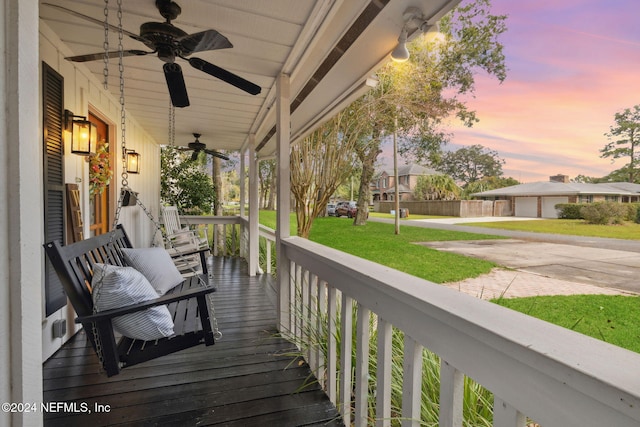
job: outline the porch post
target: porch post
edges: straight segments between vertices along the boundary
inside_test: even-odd
[[[0,402],[42,402],[42,365],[43,275],[44,253],[42,246],[43,235],[42,140],[41,114],[39,110],[40,84],[38,0],[0,0],[0,29],[4,48],[0,59],[0,151],[0,208],[0,284],[0,346]],[[32,412],[11,413],[7,411],[0,412],[0,425],[27,426],[43,424],[40,410]]]
[[[279,329],[283,332],[291,329],[289,312],[290,308],[289,294],[290,280],[290,263],[285,253],[282,243],[283,239],[290,237],[290,131],[290,87],[289,76],[285,74],[279,74],[277,81],[276,106],[277,168],[277,223],[276,234],[277,256],[278,303]]]
[[[245,161],[246,151],[244,147],[240,150],[240,171],[239,176],[240,180],[239,184],[240,190],[240,209],[239,214],[242,218],[246,215],[245,210],[246,199],[245,178]]]
[[[249,148],[248,152],[249,172],[249,252],[248,256],[249,276],[255,276],[257,272],[258,268],[259,240],[259,216],[258,185],[258,161],[256,157],[255,145],[255,134],[249,135]]]

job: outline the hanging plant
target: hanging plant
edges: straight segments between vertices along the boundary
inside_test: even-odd
[[[100,195],[110,183],[113,173],[110,166],[110,158],[108,148],[108,143],[103,143],[98,148],[95,154],[91,154],[89,158],[90,171],[89,176],[89,190],[90,196]]]

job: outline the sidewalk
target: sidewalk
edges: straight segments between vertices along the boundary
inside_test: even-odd
[[[445,286],[473,296],[487,300],[501,297],[511,298],[527,297],[545,295],[560,295],[593,294],[616,295],[636,295],[632,293],[586,284],[556,279],[528,272],[496,268],[489,273],[477,278],[467,279],[462,281],[442,284]]]

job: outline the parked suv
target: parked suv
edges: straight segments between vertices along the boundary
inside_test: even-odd
[[[357,212],[357,205],[355,201],[344,201],[342,202],[338,202],[336,206],[335,212],[335,216],[339,217],[342,216],[346,216],[349,218],[355,217]]]
[[[328,203],[327,206],[327,215],[330,216],[335,216],[336,214],[336,204],[334,203]]]

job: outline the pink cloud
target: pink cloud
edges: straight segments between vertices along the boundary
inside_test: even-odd
[[[494,2],[494,13],[509,14],[508,31],[503,38],[509,71],[506,81],[502,85],[482,74],[477,77],[476,97],[468,100],[468,105],[477,112],[481,122],[469,130],[454,123],[455,136],[452,142],[457,145],[480,144],[497,151],[506,161],[505,174],[526,181],[545,180],[549,175],[564,173],[573,177],[578,174],[601,176],[622,166],[622,162],[612,165],[609,160],[601,159],[599,151],[608,141],[603,134],[609,130],[616,112],[640,103],[640,78],[636,75],[640,61],[640,30],[632,18],[640,13],[640,3],[619,0],[610,2],[556,1],[517,2],[502,0]]]

